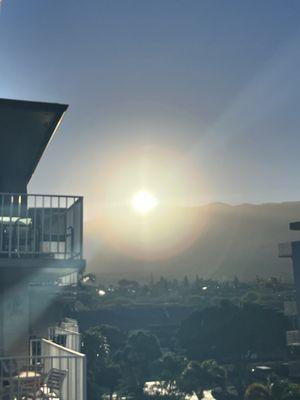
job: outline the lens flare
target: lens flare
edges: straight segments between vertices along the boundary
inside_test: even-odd
[[[208,185],[198,167],[183,154],[171,149],[151,147],[139,147],[125,151],[110,158],[97,176],[98,194],[95,214],[99,218],[92,224],[95,230],[92,236],[95,240],[93,250],[96,254],[99,250],[99,240],[103,244],[102,257],[107,250],[108,257],[112,257],[116,254],[123,254],[138,260],[147,260],[151,261],[168,259],[187,250],[192,244],[205,230],[208,214],[199,208],[199,198],[208,192]]]
[[[144,190],[140,190],[140,191],[136,193],[133,197],[131,201],[131,204],[135,211],[142,214],[146,214],[148,213],[155,208],[158,204],[158,200],[151,192]]]

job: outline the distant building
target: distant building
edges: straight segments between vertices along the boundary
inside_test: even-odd
[[[62,398],[66,400],[85,400],[85,356],[80,353],[78,328],[75,320],[69,320],[47,332],[48,325],[53,325],[58,316],[52,313],[52,305],[56,297],[68,285],[76,285],[85,268],[85,261],[83,257],[83,198],[79,196],[32,194],[27,194],[27,186],[47,145],[50,141],[66,110],[66,105],[47,103],[0,99],[0,275],[0,399],[31,398],[38,398],[37,393],[50,395],[52,389],[54,398]],[[57,338],[62,339],[59,344]]]
[[[289,300],[285,301],[284,306],[284,314],[290,318],[294,326],[294,330],[287,332],[287,346],[300,346],[300,283],[300,241],[293,241],[279,244],[279,257],[286,258],[291,258],[292,262],[294,282],[295,288],[295,300]],[[300,230],[300,222],[290,223],[290,230]]]
[[[300,379],[300,241],[293,241],[279,244],[279,257],[286,258],[291,258],[292,263],[295,291],[295,299],[289,298],[284,303],[284,314],[290,319],[293,329],[286,332],[286,340],[289,351],[289,361],[284,364],[288,369],[289,377]],[[300,230],[300,222],[290,223],[290,230]]]

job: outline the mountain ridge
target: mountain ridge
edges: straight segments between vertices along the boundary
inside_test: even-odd
[[[158,277],[162,275],[179,278],[185,275],[193,276],[197,274],[206,278],[225,279],[231,279],[236,276],[243,280],[254,279],[257,275],[265,277],[273,275],[281,277],[286,280],[291,280],[291,262],[286,259],[278,259],[278,243],[300,239],[300,233],[289,231],[289,223],[300,219],[300,201],[292,202],[229,205],[225,203],[212,203],[198,207],[176,208],[169,210],[170,232],[173,224],[185,239],[186,236],[184,232],[197,221],[202,221],[201,229],[197,234],[190,245],[168,258],[161,258],[157,260],[138,259],[129,254],[123,253],[109,245],[105,239],[105,227],[103,223],[104,214],[99,219],[86,222],[86,252],[88,263],[88,271],[93,272],[102,280],[114,280],[122,278],[135,279],[148,279],[151,273]],[[164,216],[163,211],[157,218],[160,222]]]

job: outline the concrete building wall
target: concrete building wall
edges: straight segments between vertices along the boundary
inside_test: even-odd
[[[1,308],[0,317],[1,331],[0,336],[1,344],[0,342],[1,355],[6,356],[12,354],[17,354],[22,355],[28,353],[28,348],[29,344],[28,340],[29,334],[29,295],[27,285],[17,285],[5,290],[2,289],[0,310]]]
[[[292,255],[293,268],[294,282],[296,291],[296,295],[297,315],[297,328],[300,329],[300,242],[293,242],[292,245],[293,250]]]
[[[28,355],[29,341],[30,337],[47,337],[48,331],[48,327],[52,326],[62,318],[62,309],[57,306],[57,293],[52,288],[44,287],[32,287],[26,282],[0,289],[0,356],[19,355]]]
[[[58,306],[57,297],[57,292],[52,289],[54,288],[40,287],[30,287],[29,315],[30,319],[30,335],[33,337],[48,337],[48,327],[56,324],[62,319],[63,315],[63,308]]]

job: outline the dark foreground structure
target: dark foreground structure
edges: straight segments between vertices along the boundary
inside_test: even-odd
[[[284,302],[284,313],[290,320],[294,330],[287,331],[286,334],[287,345],[290,353],[290,361],[286,364],[288,364],[290,376],[299,379],[300,377],[300,241],[294,241],[290,242],[279,244],[279,257],[285,258],[289,258],[292,260],[292,264],[295,292],[295,297],[288,299]],[[289,224],[290,230],[300,231],[300,222],[294,222]]]
[[[58,326],[51,312],[51,307],[57,296],[67,287],[75,287],[85,268],[85,261],[83,257],[83,198],[78,196],[27,194],[27,186],[41,157],[59,124],[67,107],[66,105],[47,103],[0,99],[0,134],[1,144],[0,169],[0,399],[55,398],[67,400],[85,400],[85,356],[80,353],[80,337],[76,321],[68,319]]]

